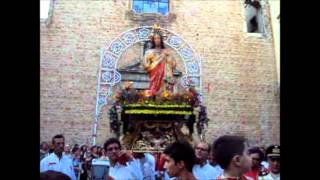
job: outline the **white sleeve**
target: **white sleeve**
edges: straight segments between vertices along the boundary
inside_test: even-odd
[[[40,172],[43,172],[47,170],[47,169],[45,165],[46,163],[45,164],[45,159],[42,159],[40,162]]]
[[[127,163],[127,166],[135,176],[138,180],[142,180],[143,179],[143,175],[142,170],[140,165],[140,161],[136,159],[133,160]]]
[[[72,169],[74,168],[70,169],[69,170],[70,174],[69,172],[70,177],[72,180],[76,180],[75,171]],[[72,160],[70,160],[69,163],[70,164],[69,167],[71,166],[72,168],[73,166]]]
[[[156,161],[155,163],[155,158],[152,154],[148,153],[145,153],[145,156],[149,164],[152,165],[154,171],[155,171],[155,167]]]
[[[152,176],[153,177],[155,177],[156,173],[155,168],[156,164],[155,159],[153,155],[149,153],[145,153],[146,163],[148,166],[148,174]],[[155,178],[150,178],[153,179]]]
[[[73,180],[77,180],[75,174],[74,170],[73,172],[72,170],[70,174],[71,175],[71,179]]]

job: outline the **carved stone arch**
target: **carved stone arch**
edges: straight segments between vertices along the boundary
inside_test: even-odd
[[[152,26],[141,26],[143,27],[134,28],[126,31],[117,36],[111,43],[102,48],[101,53],[97,86],[95,116],[93,128],[93,144],[95,145],[95,140],[97,132],[97,124],[99,119],[100,119],[102,107],[108,103],[108,97],[112,95],[112,87],[121,81],[121,75],[116,69],[118,61],[121,57],[124,52],[133,45],[142,41],[147,41],[152,31]],[[190,85],[194,86],[201,95],[202,90],[201,73],[201,58],[186,41],[175,33],[166,29],[160,28],[161,32],[165,34],[164,41],[165,44],[175,50],[181,58],[184,64],[185,74],[181,79],[181,83],[184,87],[188,87]]]

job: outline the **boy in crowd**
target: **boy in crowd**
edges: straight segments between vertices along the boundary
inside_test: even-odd
[[[179,142],[179,141],[171,144],[164,150],[165,158],[165,162],[164,166],[170,178],[175,177],[176,179],[191,180],[196,180],[195,176],[192,173],[192,169],[194,165],[195,161],[195,152],[191,145],[187,142]]]
[[[216,140],[214,142],[212,148],[213,148],[213,152],[219,165],[224,169],[223,173],[216,179],[221,180],[249,180],[249,178],[245,177],[244,174],[245,173],[249,171],[251,166],[251,160],[249,156],[247,154],[247,142],[245,138],[238,136],[234,136],[226,135],[220,137]]]

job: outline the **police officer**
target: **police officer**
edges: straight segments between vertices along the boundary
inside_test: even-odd
[[[280,180],[280,146],[278,145],[272,145],[267,148],[266,153],[268,159],[269,167],[269,172],[263,171],[265,172],[260,172],[260,174],[258,178],[258,180]]]

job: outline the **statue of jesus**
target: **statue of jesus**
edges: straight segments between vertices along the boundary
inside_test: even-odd
[[[176,67],[176,62],[175,60],[167,48],[165,48],[163,41],[163,37],[160,32],[155,32],[153,36],[152,37],[151,42],[152,44],[151,49],[147,50],[144,57],[143,65],[145,69],[148,73],[150,81],[149,88],[150,94],[151,96],[156,95],[158,95],[164,91],[168,91],[172,93],[173,93],[173,89],[175,82],[173,75],[173,72]]]

